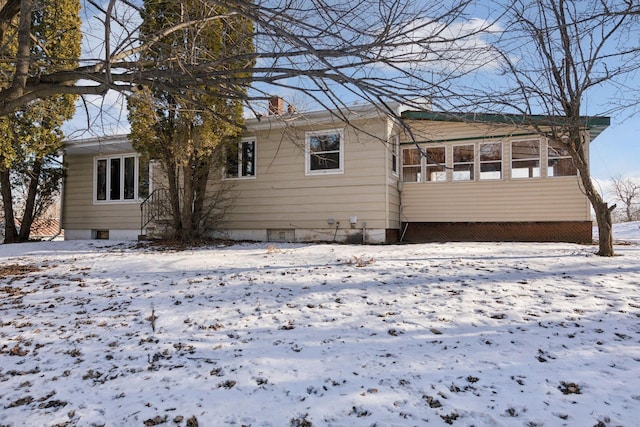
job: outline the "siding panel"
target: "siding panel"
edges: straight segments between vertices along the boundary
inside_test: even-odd
[[[304,129],[296,132],[292,139],[283,139],[278,132],[268,131],[256,133],[257,147],[256,179],[225,181],[233,186],[232,192],[236,195],[234,206],[229,215],[226,225],[229,229],[301,228],[334,228],[326,222],[330,217],[340,222],[340,228],[349,228],[349,218],[356,215],[359,228],[364,221],[371,228],[387,228],[386,186],[387,148],[380,140],[345,128],[344,174],[305,176],[304,135]],[[371,122],[369,130],[383,136],[386,129],[384,124]],[[314,130],[340,128],[334,125]]]
[[[508,180],[497,182],[484,182],[425,184],[420,183],[404,185],[402,194],[403,208],[403,220],[410,222],[435,222],[439,221],[450,222],[460,221],[464,222],[501,221],[561,221],[590,220],[589,204],[579,187],[577,177],[563,178],[520,180]]]
[[[65,156],[65,161],[67,165],[67,175],[64,188],[63,228],[68,229],[106,229],[123,230],[138,229],[140,225],[140,209],[138,203],[101,204],[93,204],[93,156]]]

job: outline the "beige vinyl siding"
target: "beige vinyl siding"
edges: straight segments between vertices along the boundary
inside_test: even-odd
[[[402,194],[403,210],[403,219],[408,222],[482,222],[505,221],[559,221],[590,220],[590,212],[588,202],[580,190],[577,176],[548,179],[530,179],[478,182],[432,183],[434,184],[410,183],[404,185]]]
[[[398,182],[394,181],[393,183],[387,186],[387,229],[400,229],[400,194],[398,190]]]
[[[93,188],[94,180],[93,171],[94,157],[90,155],[76,156],[66,155],[65,159],[67,170],[67,175],[64,187],[64,197],[63,228],[72,230],[83,229],[110,229],[117,230],[138,229],[140,225],[140,209],[138,201],[130,202],[94,204],[93,199]]]
[[[578,176],[558,177],[547,177],[547,156],[545,139],[520,129],[503,126],[493,126],[477,124],[421,121],[410,123],[416,130],[416,138],[435,142],[419,144],[424,148],[431,146],[445,146],[447,155],[446,166],[452,168],[453,146],[473,144],[475,148],[475,181],[452,181],[452,170],[447,170],[447,182],[403,182],[402,193],[402,220],[409,222],[485,222],[508,221],[587,221],[591,219],[589,202],[581,189]],[[511,178],[511,141],[540,140],[540,178]],[[494,180],[479,180],[478,144],[502,142],[502,178]],[[402,147],[411,147],[404,138]]]
[[[367,228],[387,228],[386,188],[386,145],[379,140],[344,126],[344,173],[305,176],[305,130],[319,131],[339,128],[334,123],[324,127],[316,126],[312,129],[299,129],[293,134],[287,134],[283,137],[280,132],[268,131],[256,133],[256,178],[231,180],[236,199],[226,221],[226,227],[230,229],[315,228],[334,228],[328,222],[329,217],[340,222],[340,228],[350,228],[349,219],[355,215],[358,220],[357,227],[362,227],[365,222]],[[372,122],[367,129],[384,138],[386,123]]]

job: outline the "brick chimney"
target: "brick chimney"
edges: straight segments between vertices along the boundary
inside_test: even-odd
[[[277,96],[272,96],[269,100],[269,104],[268,111],[269,115],[283,115],[284,113],[284,100],[281,98]]]

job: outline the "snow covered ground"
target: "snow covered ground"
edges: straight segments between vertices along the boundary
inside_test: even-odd
[[[640,245],[616,245],[617,257],[604,259],[593,255],[596,247],[568,244],[473,243],[375,246],[254,244],[162,251],[158,247],[121,243],[75,241],[0,246],[0,426],[227,426],[586,426],[637,426],[640,412]],[[640,243],[640,228],[637,223],[616,228],[616,239]]]

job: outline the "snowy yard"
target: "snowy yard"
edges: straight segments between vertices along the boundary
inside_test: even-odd
[[[567,244],[471,243],[377,246],[253,244],[166,251],[131,243],[81,242],[51,242],[0,246],[0,426],[374,426],[635,426],[640,418],[640,229],[636,222],[621,237],[633,243],[616,246],[617,258],[594,257],[595,247]]]

